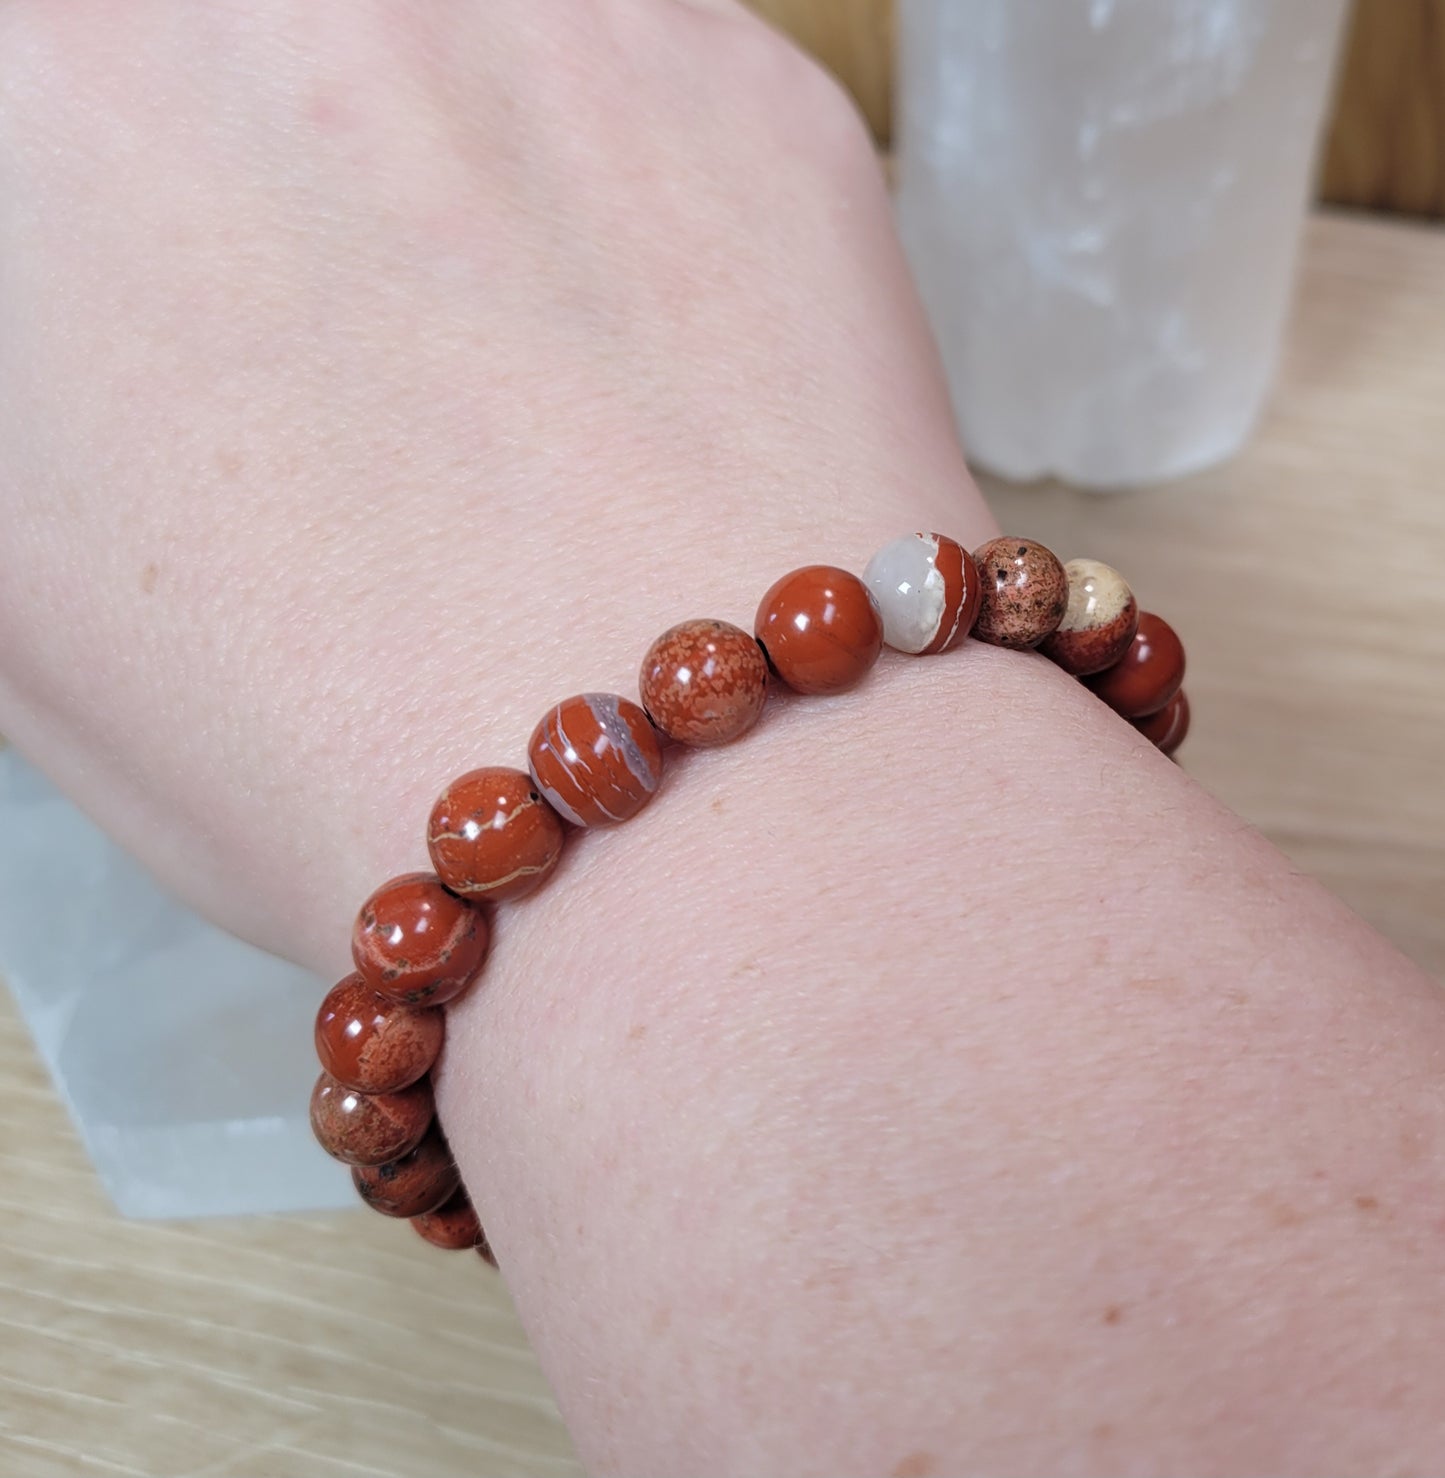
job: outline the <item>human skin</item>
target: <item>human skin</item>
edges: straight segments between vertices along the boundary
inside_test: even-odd
[[[997,530],[967,476],[866,137],[830,82],[721,0],[184,3],[11,0],[0,6],[0,476],[7,530],[0,598],[0,727],[180,893],[237,932],[331,976],[344,974],[351,912],[380,879],[425,864],[424,818],[443,782],[477,763],[519,762],[535,719],[568,692],[634,689],[640,655],[659,630],[690,615],[748,621],[761,591],[794,564],[862,562],[899,531],[938,527],[973,548]],[[616,833],[575,838],[551,887],[502,914],[484,984],[450,1012],[440,1111],[512,1292],[586,1462],[612,1474],[1394,1473],[1431,1470],[1444,1441],[1445,1021],[1434,985],[1044,659],[969,644],[936,659],[885,658],[855,694],[773,702],[754,734],[718,753],[670,755],[659,799]]]

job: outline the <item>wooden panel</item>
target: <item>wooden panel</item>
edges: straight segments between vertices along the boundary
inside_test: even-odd
[[[1356,0],[1350,32],[1343,55],[1335,109],[1325,148],[1321,195],[1332,203],[1436,217],[1445,216],[1445,0]]]
[[[790,34],[828,66],[852,91],[880,143],[887,143],[890,128],[893,0],[747,0],[753,9]]]

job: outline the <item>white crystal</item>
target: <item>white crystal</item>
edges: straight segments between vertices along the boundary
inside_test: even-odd
[[[1345,0],[899,0],[898,221],[948,368],[959,426],[970,458],[1014,479],[1055,475],[1096,488],[1129,485],[1181,474],[1231,455],[1249,434],[1273,374]]]
[[[0,967],[107,1189],[123,1213],[146,1218],[310,1209],[354,1203],[349,1175],[314,1144],[307,1121],[308,1093],[317,1071],[311,1045],[313,1017],[324,988],[314,977],[214,929],[167,897],[146,874],[9,749],[0,753]]]

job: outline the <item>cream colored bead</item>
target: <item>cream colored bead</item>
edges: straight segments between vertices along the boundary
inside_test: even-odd
[[[1068,585],[1066,609],[1061,624],[1039,649],[1064,670],[1078,677],[1101,672],[1118,661],[1128,649],[1138,624],[1138,606],[1130,587],[1115,569],[1099,561],[1085,558],[1069,560],[1064,567]]]

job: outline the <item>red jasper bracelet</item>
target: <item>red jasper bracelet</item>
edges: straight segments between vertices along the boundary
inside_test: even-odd
[[[566,827],[610,826],[634,816],[656,793],[663,773],[662,737],[693,748],[726,744],[748,731],[761,715],[771,675],[801,694],[837,694],[859,682],[885,645],[922,656],[947,651],[969,635],[1004,648],[1037,649],[1088,687],[1167,755],[1179,747],[1189,728],[1182,643],[1165,621],[1139,609],[1127,583],[1110,567],[1088,559],[1063,564],[1043,545],[1021,538],[991,540],[972,555],[945,535],[913,533],[884,546],[859,577],[833,566],[806,566],[783,577],[763,596],[752,635],[721,620],[690,620],[668,630],[648,649],[640,673],[641,706],[617,694],[587,693],[563,700],[542,719],[530,739],[527,771],[498,767],[476,769],[450,783],[431,811],[427,840],[434,873],[414,873],[388,881],[363,904],[353,929],[354,972],[329,991],[316,1018],[315,1042],[323,1068],[310,1100],[312,1129],[327,1152],[350,1166],[361,1199],[386,1215],[409,1218],[422,1238],[445,1249],[474,1248],[496,1265],[436,1119],[429,1076],[445,1035],[443,1007],[479,975],[491,938],[487,905],[523,896],[542,884],[559,860]]]

